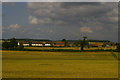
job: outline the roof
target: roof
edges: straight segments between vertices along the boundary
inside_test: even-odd
[[[42,42],[32,42],[32,44],[42,44]]]
[[[53,42],[53,43],[64,44],[64,42],[59,42],[61,41],[57,42]]]
[[[18,42],[24,44],[29,44],[29,42],[24,41],[22,42]]]

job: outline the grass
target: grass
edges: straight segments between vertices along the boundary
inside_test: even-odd
[[[10,51],[4,50],[2,51],[3,65],[2,64],[3,75],[2,73],[3,78],[117,78],[118,76],[118,61],[116,58],[116,57],[118,54],[117,52],[49,52],[31,51]],[[116,56],[112,56],[114,55],[112,54],[116,55]]]
[[[81,48],[79,47],[25,47],[25,49],[30,49],[43,50],[48,50],[57,49],[70,50],[81,50]],[[85,50],[90,50],[101,49],[108,50],[106,49],[111,49],[115,50],[117,48],[113,47],[109,48],[104,47],[98,48],[100,47],[93,47],[91,48],[85,48]]]

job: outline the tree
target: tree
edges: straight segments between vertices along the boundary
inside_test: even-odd
[[[77,47],[81,46],[79,45],[81,42],[81,40],[77,41],[76,42],[75,40],[74,45]]]
[[[10,39],[10,48],[15,48],[19,45],[16,43],[18,43],[15,38],[11,38],[13,39]]]
[[[29,42],[29,46],[32,47],[32,42]]]
[[[10,43],[6,41],[4,43],[3,41],[2,48],[5,49],[9,49],[10,47]]]
[[[24,48],[23,44],[20,44],[18,47],[19,50],[23,50]]]
[[[13,39],[10,39],[9,43],[8,41],[3,42],[2,47],[4,49],[12,49],[17,48],[18,44],[17,46],[17,42],[15,38],[11,38]]]
[[[67,46],[67,40],[66,39],[62,39],[62,42],[64,42],[64,46]]]
[[[120,43],[117,43],[117,50],[120,50]]]
[[[86,37],[86,36],[82,38],[84,39],[80,42],[81,48],[81,50],[84,50],[84,47],[89,44],[88,43],[86,40],[88,38]]]

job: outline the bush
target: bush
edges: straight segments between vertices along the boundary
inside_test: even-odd
[[[117,50],[119,50],[120,52],[120,43],[118,43],[117,46]]]
[[[13,39],[10,39],[9,43],[8,41],[3,42],[2,44],[2,48],[5,49],[17,49],[18,47],[18,46],[17,42],[15,38],[11,38]],[[20,44],[19,49],[23,49],[23,48]]]
[[[14,49],[15,48],[18,46],[17,43],[16,39],[15,38],[11,38],[13,39],[10,39],[10,48]]]
[[[5,41],[4,43],[3,41],[2,48],[5,49],[9,49],[10,47],[10,43]]]
[[[18,47],[19,50],[23,50],[24,48],[23,44],[20,44]]]

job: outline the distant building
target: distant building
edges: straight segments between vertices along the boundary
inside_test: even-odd
[[[23,44],[23,46],[27,46],[38,47],[43,47],[41,46],[48,47],[52,47],[50,46],[57,47],[64,47],[65,46],[65,42],[60,41],[56,41],[44,40],[18,40],[18,45]],[[106,40],[107,41],[103,40],[88,40],[89,47],[110,47],[113,45],[110,45],[110,41]],[[66,44],[67,47],[80,47],[80,45],[79,41],[75,40],[68,40]]]
[[[50,46],[52,45],[49,43],[45,43],[44,47],[45,46],[47,47]]]
[[[53,46],[56,47],[61,47],[65,46],[65,43],[60,41],[55,41],[54,43],[53,41]]]
[[[74,43],[75,42],[68,42],[67,45],[68,47],[72,47],[75,46]]]
[[[102,47],[103,43],[104,42],[87,42],[89,43],[89,47]]]
[[[99,47],[99,45],[97,44],[89,44],[89,47]]]
[[[18,42],[18,45],[23,44],[23,46],[30,46],[29,42]]]
[[[109,43],[105,43],[105,44],[101,46],[104,47],[111,48],[112,46],[113,45]]]
[[[33,46],[37,46],[38,47],[43,46],[42,42],[32,42],[31,46],[32,45]]]

